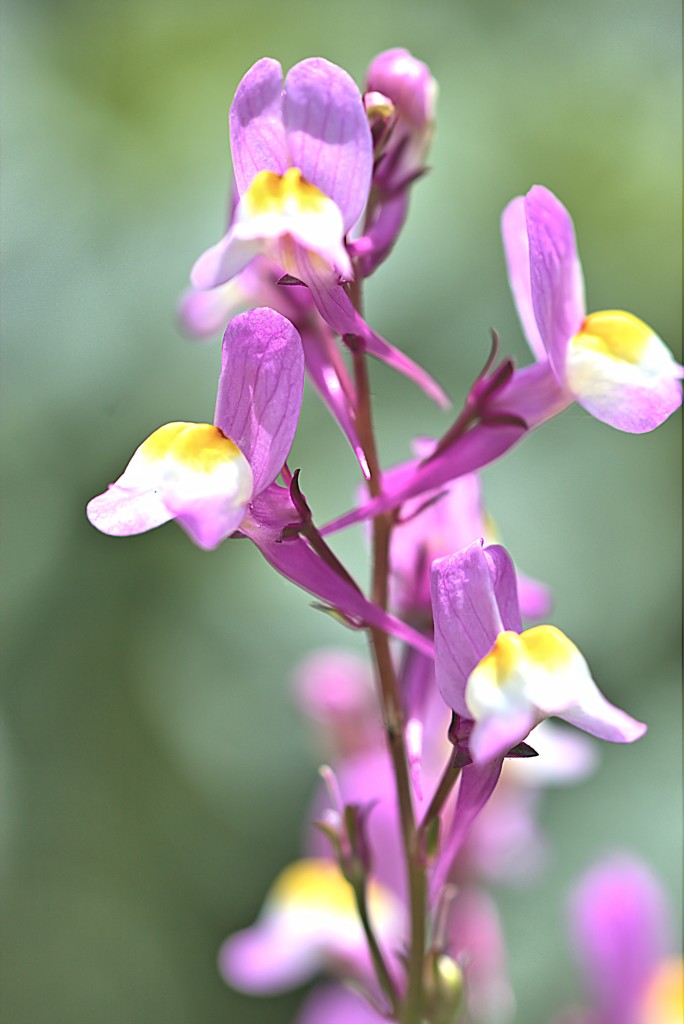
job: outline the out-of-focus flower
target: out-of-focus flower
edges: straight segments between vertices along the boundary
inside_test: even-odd
[[[671,948],[670,924],[665,896],[658,881],[646,866],[631,856],[612,856],[593,866],[580,881],[572,894],[570,904],[571,927],[575,950],[585,982],[591,1008],[580,1019],[588,1024],[679,1024],[684,1018],[684,977],[682,961],[668,955]]]
[[[599,420],[624,431],[640,433],[657,428],[681,403],[681,388],[678,382],[684,371],[674,360],[670,351],[652,329],[632,314],[617,309],[586,314],[582,270],[577,251],[573,223],[567,210],[548,189],[536,185],[525,195],[512,200],[502,215],[502,231],[510,284],[524,331],[538,363],[515,374],[509,384],[498,393],[491,407],[520,415],[531,428],[576,401]]]
[[[322,746],[324,759],[346,759],[353,755],[382,747],[384,741],[380,717],[376,700],[371,669],[367,661],[349,651],[326,648],[312,652],[296,666],[294,677],[295,694],[301,709],[314,725]]]
[[[556,627],[545,625],[522,631],[513,565],[505,549],[496,545],[485,547],[480,540],[455,555],[435,561],[432,568],[432,585],[437,685],[446,702],[463,719],[475,722],[467,744],[474,761],[483,763],[494,760],[526,738],[533,727],[550,716],[559,717],[595,736],[615,742],[631,742],[644,734],[646,727],[607,701],[592,678],[587,663],[573,643]]]
[[[372,985],[372,966],[352,887],[333,860],[310,858],[292,863],[279,875],[268,894],[260,917],[253,926],[230,937],[223,945],[219,957],[222,973],[233,986],[247,992],[262,993],[278,992],[302,983],[326,967]],[[393,893],[372,879],[367,886],[368,911],[378,942],[387,954],[394,952],[405,933],[405,913],[403,905]]]
[[[297,1017],[297,1024],[386,1024],[386,1017],[375,1011],[364,998],[352,990],[341,985],[327,985],[315,989],[306,1001]]]
[[[370,329],[353,304],[342,283],[353,279],[353,270],[345,242],[346,234],[359,218],[369,197],[373,158],[371,133],[359,90],[346,71],[321,58],[309,58],[292,67],[284,81],[280,63],[266,57],[255,64],[240,81],[230,112],[231,149],[238,201],[231,224],[224,238],[200,257],[192,271],[193,288],[213,290],[231,280],[259,253],[267,256],[292,277],[307,285],[318,311],[338,335],[354,337],[367,352],[410,377],[439,403],[449,404],[443,391],[424,370]]]

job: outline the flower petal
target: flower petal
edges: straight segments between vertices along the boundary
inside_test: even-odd
[[[249,464],[237,446],[213,425],[176,422],[161,427],[140,445],[123,474],[111,488],[88,505],[88,515],[93,525],[107,533],[120,536],[143,532],[175,518],[197,544],[206,549],[214,548],[240,525],[252,492],[252,474]]]
[[[659,425],[681,405],[682,395],[679,380],[684,372],[661,339],[641,320],[629,313],[611,310],[592,314],[585,319],[581,331],[572,338],[568,347],[566,362],[566,383],[580,404],[598,419],[618,429],[633,433],[650,431]]]
[[[155,528],[171,520],[173,515],[164,504],[159,494],[153,490],[141,492],[122,486],[119,481],[108,486],[107,491],[91,499],[86,508],[87,516],[92,525],[102,532],[114,536],[126,536],[135,535]]]
[[[361,995],[350,989],[341,985],[330,985],[323,988],[316,988],[307,999],[297,1018],[297,1024],[384,1024],[386,1018],[375,1011]]]
[[[466,683],[474,669],[491,649],[498,635],[507,627],[521,628],[517,602],[515,574],[510,558],[503,548],[496,546],[485,547],[480,539],[456,554],[434,561],[431,573],[432,602],[435,627],[436,685],[447,704],[461,716],[472,718],[465,699]]]
[[[202,338],[213,336],[224,330],[228,321],[235,310],[249,303],[249,291],[245,288],[241,275],[218,287],[207,290],[188,289],[182,297],[179,308],[179,317],[183,330],[193,338]]]
[[[476,721],[471,750],[476,761],[503,753],[507,747],[523,739],[534,725],[551,716],[557,716],[593,735],[614,742],[632,742],[645,733],[646,726],[609,703],[596,686],[585,660],[574,644],[556,627],[542,624],[520,633],[514,630],[499,634],[491,650],[470,673],[465,690],[465,699],[470,717]]]
[[[579,329],[585,314],[584,284],[576,244],[573,223],[567,210],[551,192],[542,186],[534,186],[525,197],[525,213],[529,243],[530,275],[532,302],[539,333],[555,373],[560,381],[564,380],[565,354],[568,342]]]
[[[257,173],[266,170],[282,175],[288,167],[287,147],[283,122],[283,80],[281,64],[270,58],[263,58],[253,65],[238,85],[229,115],[231,150],[237,190],[240,196],[244,193]]]
[[[371,134],[359,89],[346,71],[322,58],[310,58],[295,65],[286,76],[283,116],[291,165],[300,169],[305,179],[318,188],[335,202],[342,213],[345,233],[357,222],[365,206],[370,188],[373,158]]]
[[[304,377],[304,359],[300,336],[290,322],[270,308],[259,308],[237,316],[230,323],[224,336],[221,373],[219,381],[215,421],[225,435],[235,442],[250,464],[254,478],[254,493],[258,494],[276,478],[288,456],[295,434],[302,400]]]
[[[500,776],[503,765],[503,758],[483,764],[470,764],[462,770],[456,802],[449,829],[443,840],[434,869],[430,884],[430,891],[433,902],[443,888],[455,859],[469,833],[474,822],[494,791]]]
[[[220,241],[200,255],[193,266],[190,277],[193,288],[203,290],[215,289],[229,282],[248,266],[254,258],[264,251],[265,246],[261,239],[244,241],[235,237],[234,226],[228,232]]]
[[[540,336],[533,308],[530,275],[529,245],[525,212],[525,197],[519,196],[512,200],[503,211],[501,222],[501,229],[509,283],[524,334],[537,360],[543,360],[547,358],[546,350]]]

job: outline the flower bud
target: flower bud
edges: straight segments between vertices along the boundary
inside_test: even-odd
[[[392,101],[399,117],[410,124],[415,129],[420,130],[432,124],[434,120],[437,86],[427,65],[413,57],[407,50],[396,48],[380,53],[371,63],[368,70],[366,83],[368,92],[380,93]]]
[[[433,1024],[457,1024],[464,1006],[464,979],[462,970],[456,961],[443,952],[433,950],[427,955],[424,966],[425,1008],[425,1017]]]

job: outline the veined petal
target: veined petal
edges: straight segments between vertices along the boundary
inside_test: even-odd
[[[474,717],[468,710],[466,684],[473,671],[503,630],[521,628],[517,600],[515,573],[510,558],[504,549],[496,545],[486,548],[480,539],[456,554],[434,561],[431,572],[431,585],[435,635],[435,657],[437,686],[446,703],[461,716]]]
[[[345,231],[341,212],[336,203],[313,184],[303,177],[301,170],[293,167],[280,176],[266,170],[259,172],[243,196],[237,209],[231,235],[235,242],[250,245],[261,244],[291,273],[297,274],[297,265],[290,251],[294,243],[317,256],[339,276],[349,279],[353,276],[351,264],[344,242]]]
[[[573,223],[567,210],[551,192],[542,186],[534,186],[525,197],[525,212],[529,244],[530,282],[533,308],[540,336],[556,374],[562,382],[566,350],[569,340],[579,329],[585,314],[584,283],[576,245]]]
[[[300,336],[289,320],[270,308],[259,308],[237,316],[229,324],[224,337],[215,419],[217,426],[234,441],[249,463],[253,475],[254,493],[258,494],[275,480],[288,456],[294,438],[301,406],[304,381],[304,358]]]
[[[342,213],[345,233],[358,221],[365,206],[370,188],[373,159],[371,134],[359,89],[347,72],[323,58],[310,58],[295,65],[286,76],[283,115],[291,166],[300,169],[305,178],[333,200]]]
[[[266,170],[282,175],[288,167],[287,147],[283,122],[283,78],[281,64],[270,58],[262,58],[245,75],[238,86],[229,115],[231,149],[236,185],[239,196],[245,192],[258,172]]]
[[[261,916],[254,926],[229,938],[219,954],[222,972],[231,984],[247,992],[277,992],[300,983],[313,975],[328,962],[341,962],[359,974],[365,973],[368,958],[366,940],[358,914],[353,889],[333,860],[310,858],[293,863],[279,875],[268,895]],[[403,908],[395,896],[374,880],[368,886],[369,914],[382,947],[399,941],[403,928]]]
[[[501,229],[509,283],[524,334],[537,360],[544,360],[548,357],[537,326],[533,306],[530,279],[530,268],[529,247],[525,209],[525,198],[519,195],[507,205],[502,214]]]
[[[585,660],[574,644],[556,627],[546,625],[534,627],[521,633],[508,630],[498,636],[491,650],[470,673],[465,688],[465,700],[469,715],[476,723],[470,742],[471,753],[477,762],[503,755],[508,748],[526,737],[533,726],[550,716],[557,716],[600,738],[615,742],[631,742],[643,735],[646,727],[607,701],[595,684]]]
[[[215,547],[240,525],[253,490],[252,470],[237,446],[213,425],[176,422],[160,427],[137,449],[123,474],[107,491],[90,501],[87,511],[91,523],[103,532],[119,537],[143,532],[175,518],[197,544],[207,549]]]
[[[591,314],[583,321],[580,331],[571,338],[566,355],[565,378],[567,386],[582,406],[598,419],[624,431],[639,433],[649,431],[660,425],[682,403],[680,382],[683,372],[662,340],[640,319],[623,311],[610,310]]]

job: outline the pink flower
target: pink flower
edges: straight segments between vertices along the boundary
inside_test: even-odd
[[[349,618],[351,624],[373,623],[430,653],[431,642],[369,602],[351,580],[326,561],[295,530],[293,536],[285,535],[286,528],[301,523],[301,513],[288,490],[275,482],[289,454],[298,421],[303,391],[304,361],[300,337],[288,320],[271,309],[257,309],[234,318],[225,333],[214,424],[175,422],[157,429],[137,450],[119,479],[87,505],[88,519],[102,532],[116,536],[139,534],[175,519],[199,546],[210,550],[235,533],[248,536],[279,572]]]
[[[230,112],[231,149],[238,199],[232,222],[224,238],[200,257],[192,271],[192,285],[197,289],[214,289],[232,279],[258,254],[266,255],[291,276],[307,285],[318,310],[337,334],[353,336],[372,355],[410,377],[439,403],[449,404],[443,392],[427,373],[369,328],[352,303],[342,283],[354,277],[345,236],[359,218],[369,197],[373,161],[372,140],[364,106],[357,86],[344,70],[321,58],[309,58],[292,67],[284,80],[279,62],[266,57],[250,68],[238,87]]]
[[[475,762],[484,763],[500,758],[510,748],[523,741],[537,724],[554,715],[600,738],[614,742],[632,742],[644,734],[647,727],[608,702],[594,682],[587,663],[575,645],[555,626],[541,625],[523,631],[518,604],[515,571],[506,550],[496,545],[485,547],[480,540],[454,555],[433,562],[432,581],[437,685],[445,701],[463,720],[475,722],[467,745]]]
[[[519,414],[532,427],[576,401],[598,419],[626,432],[642,433],[658,426],[681,405],[681,390],[678,380],[684,373],[660,338],[640,319],[619,309],[586,314],[584,284],[571,215],[548,189],[536,185],[524,196],[516,197],[505,209],[502,218],[502,231],[510,284],[525,334],[538,363],[515,374],[508,387],[501,390],[492,407]]]

